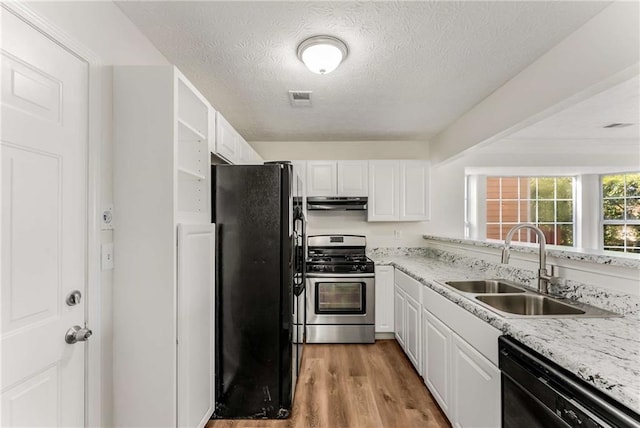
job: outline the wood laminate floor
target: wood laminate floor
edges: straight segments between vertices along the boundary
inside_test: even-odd
[[[305,345],[301,373],[297,386],[291,417],[286,420],[215,420],[208,423],[207,428],[347,428],[358,428],[381,427],[385,428],[426,427],[451,427],[446,418],[395,340],[380,340],[372,345]]]

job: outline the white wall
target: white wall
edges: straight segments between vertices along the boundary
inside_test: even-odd
[[[99,200],[102,207],[113,202],[112,157],[113,153],[112,136],[112,65],[156,64],[165,66],[169,62],[111,1],[67,2],[50,1],[52,2],[31,2],[25,3],[29,9],[73,40],[91,50],[100,60],[102,65],[101,100],[101,133]],[[100,278],[101,324],[95,338],[101,341],[101,419],[99,426],[113,426],[113,396],[112,381],[113,361],[112,300],[113,280],[112,271],[103,271]],[[114,232],[104,230],[101,234],[101,243],[112,243]],[[113,209],[117,234],[117,207]],[[113,257],[117,268],[117,253]]]
[[[86,1],[60,1],[26,2],[29,8],[96,53],[105,65],[144,65],[169,64],[169,62],[122,12],[112,1],[104,0],[90,0]]]
[[[379,247],[422,247],[425,243],[422,238],[428,222],[366,222],[367,212],[320,211],[316,212],[310,211],[308,215],[308,234],[350,234],[363,235],[367,237],[367,244],[368,248]],[[399,237],[395,238],[395,231],[400,233]]]

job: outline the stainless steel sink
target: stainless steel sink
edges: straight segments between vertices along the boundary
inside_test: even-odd
[[[561,297],[552,297],[532,292],[526,292],[526,294],[507,294],[479,295],[475,296],[476,301],[489,309],[500,314],[505,317],[517,317],[528,318],[532,317],[549,318],[562,317],[573,318],[596,317],[621,317],[622,315],[593,306],[574,301],[569,301]]]
[[[469,280],[467,281],[446,281],[445,283],[456,290],[467,293],[478,294],[485,294],[489,293],[493,294],[498,293],[525,293],[524,289],[502,280]]]
[[[585,311],[569,305],[560,302],[552,298],[546,296],[530,294],[522,295],[506,295],[476,296],[476,299],[500,311],[512,314],[532,316],[539,315],[584,315]]]
[[[505,279],[477,279],[473,280],[457,280],[453,281],[443,280],[438,281],[452,290],[505,318],[574,318],[597,317],[621,317],[622,315],[583,303],[571,300],[558,296],[552,296],[534,291],[524,286]]]

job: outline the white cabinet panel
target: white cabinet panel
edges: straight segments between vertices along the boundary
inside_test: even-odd
[[[428,163],[423,161],[400,161],[400,183],[399,206],[399,221],[421,221],[428,220],[430,216],[429,196],[430,190],[430,168]]]
[[[399,302],[397,298],[394,305],[395,309],[395,325],[401,324],[402,328],[401,336],[403,349],[418,372],[421,373],[422,369],[420,362],[421,337],[420,336],[420,316],[421,284],[401,271],[395,270],[394,277],[396,296],[400,295]],[[398,316],[402,317],[401,321]]]
[[[236,131],[219,112],[216,112],[216,136],[215,153],[231,163],[237,163],[240,155],[238,145],[239,137]]]
[[[114,403],[114,426],[173,426],[186,419],[185,426],[196,426],[209,416],[213,400],[211,386],[212,337],[213,259],[213,230],[210,221],[210,132],[216,129],[209,122],[215,115],[207,102],[176,68],[164,66],[114,67],[114,187],[115,205],[121,215],[118,221],[119,234],[114,244],[118,260],[113,281],[121,286],[113,290],[114,330],[133,333],[114,335]],[[176,248],[178,223],[193,225],[194,229],[181,229],[179,248]],[[203,234],[190,234],[194,230],[204,230]]]
[[[293,168],[294,174],[301,180],[302,184],[303,196],[306,197],[307,195],[307,187],[306,185],[307,181],[307,177],[306,173],[307,169],[307,162],[303,160],[291,161]]]
[[[404,314],[405,302],[406,298],[404,293],[399,287],[395,286],[394,289],[394,327],[395,335],[397,340],[404,349],[405,345],[405,331],[404,326],[405,318]]]
[[[178,397],[178,427],[203,427],[207,423],[215,405],[214,392],[214,327],[215,235],[215,224],[199,225],[187,225],[179,224],[178,229],[178,277],[177,288],[178,294],[177,321],[178,329],[177,352],[178,370],[177,375]]]
[[[359,197],[368,196],[368,161],[363,161],[358,160],[354,161],[337,161],[337,170],[338,196],[354,196]]]
[[[209,142],[208,140],[209,150],[210,153],[217,153],[216,144],[218,131],[217,133],[217,123],[216,119],[217,113],[213,107],[209,105],[208,108],[209,123],[208,128]]]
[[[238,163],[247,165],[254,164],[255,153],[252,147],[237,133],[237,138],[238,138],[237,142],[239,150],[240,155]]]
[[[405,309],[405,351],[410,360],[418,372],[421,372],[419,350],[420,352],[420,335],[420,306],[418,302],[410,296],[406,294]]]
[[[375,266],[375,316],[376,322],[375,331],[389,333],[394,331],[394,266]]]
[[[424,371],[423,375],[426,384],[436,399],[440,406],[447,415],[451,414],[450,404],[451,346],[451,331],[428,311],[423,309],[422,314],[424,327],[423,334],[424,348],[423,363]]]
[[[498,366],[498,337],[502,334],[501,331],[490,325],[428,287],[423,287],[422,292],[422,306],[428,310],[457,334],[491,361],[494,365]]]
[[[260,154],[254,149],[253,152],[253,156],[254,156],[252,164],[260,165],[264,163],[264,160]]]
[[[399,218],[398,208],[399,202],[399,161],[369,161],[369,192],[368,215],[368,221],[397,221]]]
[[[337,161],[307,161],[307,196],[337,196]]]
[[[497,339],[501,332],[401,271],[394,270],[394,325],[396,338],[409,359],[424,379],[426,385],[453,425],[457,427],[500,427],[500,372],[497,366]]]
[[[452,419],[455,427],[467,428],[476,427],[501,427],[500,390],[500,370],[466,342],[453,333],[452,350],[452,360],[453,364],[452,377],[452,389],[454,414]]]
[[[368,221],[424,221],[429,219],[430,211],[429,202],[430,198],[429,193],[429,163],[424,161],[401,160],[403,161],[369,161],[369,202]]]

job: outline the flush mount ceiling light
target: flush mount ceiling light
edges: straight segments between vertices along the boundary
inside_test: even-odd
[[[336,69],[346,57],[348,52],[346,44],[342,40],[330,36],[323,35],[311,37],[305,40],[297,47],[297,56],[306,66],[311,71],[318,74],[326,74]]]

